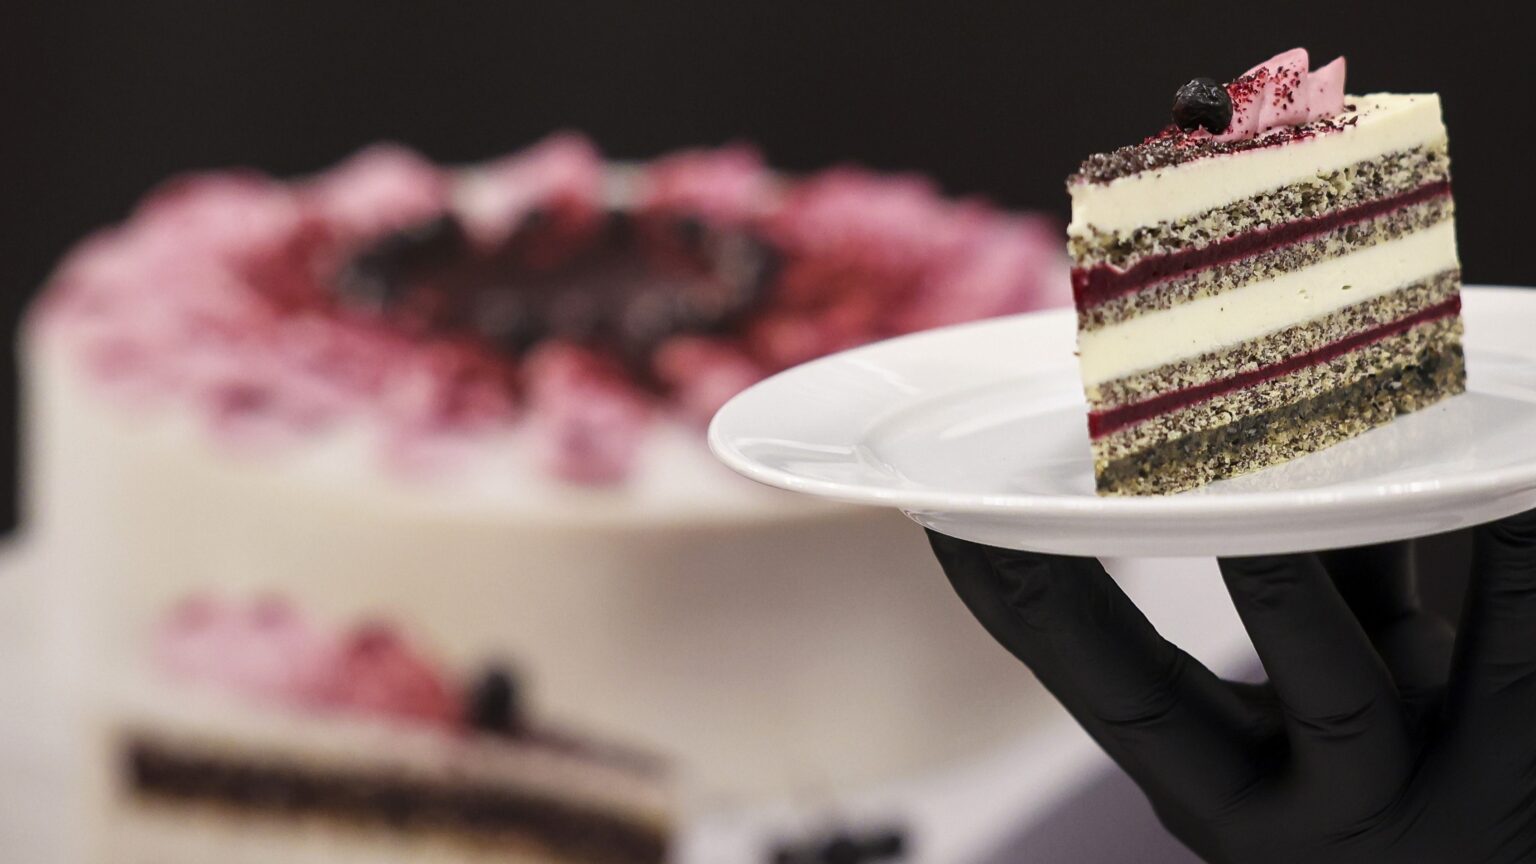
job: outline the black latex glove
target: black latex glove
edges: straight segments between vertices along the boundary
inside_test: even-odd
[[[1225,682],[1158,634],[1095,560],[1005,551],[930,533],[931,544],[958,594],[991,635],[1024,663],[1147,794],[1164,825],[1208,862],[1327,864],[1331,862],[1536,862],[1536,511],[1477,529],[1472,580],[1459,633],[1419,608],[1409,543],[1321,554],[1221,560],[1221,569],[1231,597],[1267,672],[1268,685]]]

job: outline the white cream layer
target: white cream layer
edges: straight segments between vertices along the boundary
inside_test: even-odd
[[[1300,182],[1382,155],[1446,140],[1437,94],[1374,94],[1348,98],[1358,119],[1354,126],[1283,145],[1205,158],[1160,170],[1143,172],[1106,183],[1074,183],[1070,187],[1073,217],[1067,232],[1075,237],[1086,234],[1091,228],[1101,232],[1128,232],[1141,227],[1192,216],[1257,194]]]
[[[1341,257],[1331,259],[1257,283],[1138,316],[1122,322],[1079,334],[1080,365],[1085,383],[1090,386],[1241,343],[1325,315],[1458,266],[1453,220],[1446,220],[1424,230]]]

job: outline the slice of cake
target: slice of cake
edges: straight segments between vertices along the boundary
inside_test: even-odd
[[[369,623],[346,630],[326,629],[282,602],[231,603],[203,597],[185,603],[160,627],[147,676],[120,681],[101,720],[103,758],[93,761],[99,827],[92,859],[133,864],[313,862],[523,862],[543,864],[658,864],[666,858],[673,822],[670,774],[660,757],[556,730],[530,716],[516,678],[498,667],[461,681],[388,624]]]
[[[1292,459],[1334,444],[1464,390],[1458,264],[1445,130],[1436,94],[1345,96],[1343,57],[1310,72],[1307,52],[1296,48],[1261,64],[1225,86],[1197,78],[1178,91],[1173,126],[1137,145],[1089,157],[1068,183],[1074,213],[1069,229],[1081,361],[1098,491],[1104,495],[1175,493]]]

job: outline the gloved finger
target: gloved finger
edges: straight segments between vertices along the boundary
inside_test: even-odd
[[[1219,564],[1232,599],[1278,697],[1286,722],[1292,762],[1306,788],[1338,790],[1339,799],[1362,814],[1385,803],[1384,797],[1399,789],[1412,762],[1409,731],[1390,675],[1317,557],[1313,555],[1221,559]]]
[[[1473,570],[1458,638],[1452,684],[1453,727],[1473,741],[1497,741],[1500,746],[1481,749],[1498,753],[1496,760],[1515,770],[1528,771],[1536,766],[1536,745],[1529,733],[1532,720],[1536,715],[1536,510],[1477,528],[1474,534]]]
[[[1332,577],[1339,592],[1357,619],[1368,633],[1374,628],[1410,614],[1420,608],[1415,578],[1413,541],[1400,542],[1334,550],[1318,553],[1318,557]]]
[[[1252,782],[1255,769],[1246,759],[1244,731],[1258,725],[1249,715],[1249,704],[1239,699],[1204,666],[1162,638],[1095,560],[999,550],[929,532],[930,544],[961,599],[994,638],[1027,665],[1072,715],[1143,788],[1197,809],[1212,811]]]
[[[1409,541],[1329,551],[1318,554],[1338,590],[1391,674],[1403,702],[1420,707],[1442,692],[1449,674],[1454,634],[1448,622],[1421,607],[1417,583],[1416,542]]]
[[[1273,742],[1282,737],[1284,733],[1283,715],[1278,698],[1270,682],[1256,683],[1229,682],[1228,686],[1245,706],[1244,726],[1248,739],[1255,742]]]

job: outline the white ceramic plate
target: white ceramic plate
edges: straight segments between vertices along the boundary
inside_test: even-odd
[[[1536,289],[1470,288],[1464,292],[1469,392],[1322,452],[1282,465],[1176,496],[1103,499],[1094,493],[1083,399],[1074,358],[1075,324],[1069,309],[1026,315],[927,332],[855,349],[786,371],[741,393],[720,411],[710,427],[710,447],[729,467],[761,483],[831,499],[900,508],[917,522],[944,533],[993,545],[1078,555],[1143,556],[1265,554],[1381,542],[1461,528],[1536,507]]]

